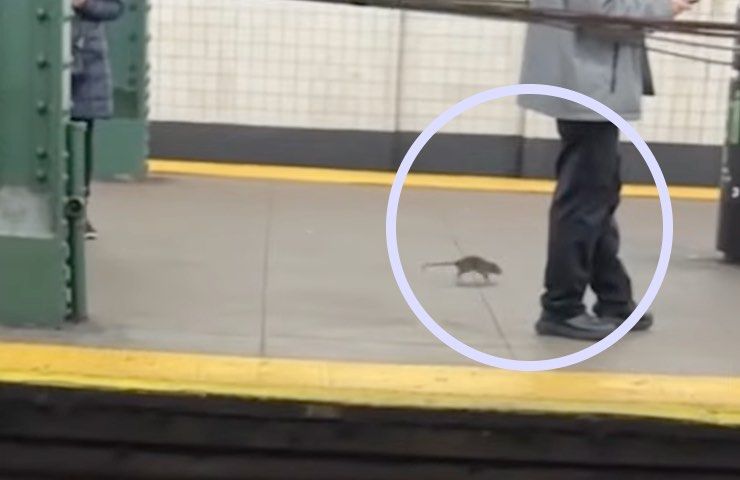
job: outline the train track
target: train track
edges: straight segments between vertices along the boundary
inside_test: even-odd
[[[727,479],[740,477],[740,430],[710,425],[632,417],[572,414],[555,415],[520,412],[478,412],[356,407],[305,402],[273,402],[219,397],[85,390],[0,384],[0,478],[146,479],[150,480],[179,479],[403,480],[414,479],[541,479],[618,478]]]

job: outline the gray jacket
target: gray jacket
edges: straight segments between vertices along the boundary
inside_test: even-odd
[[[652,94],[652,81],[644,45],[644,37],[640,34],[624,37],[575,26],[568,28],[531,24],[528,29],[524,50],[520,82],[553,85],[569,89],[590,96],[609,107],[628,120],[638,120],[641,113],[641,101],[643,94]],[[587,13],[662,19],[672,18],[671,0],[529,0],[532,8],[563,9]],[[575,103],[541,95],[522,95],[517,99],[520,106],[560,119],[593,121],[604,119],[600,115]]]
[[[123,0],[87,0],[82,7],[76,8],[72,24],[72,39],[73,59],[71,88],[72,92],[72,118],[82,120],[111,117],[113,110],[113,90],[106,35],[102,22],[115,20],[124,12]]]

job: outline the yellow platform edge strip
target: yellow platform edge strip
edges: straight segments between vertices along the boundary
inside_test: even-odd
[[[663,376],[655,375],[556,372],[534,373],[518,373],[486,368],[396,365],[299,360],[266,359],[101,349],[39,344],[0,343],[0,383],[84,389],[197,396],[214,395],[253,399],[327,403],[356,406],[427,409],[558,414],[603,414],[666,419],[722,426],[740,427],[740,378]]]
[[[204,176],[238,179],[286,181],[294,182],[357,185],[391,186],[395,173],[307,167],[296,167],[244,164],[237,164],[151,159],[148,164],[150,173]],[[410,173],[405,183],[407,187],[509,193],[550,193],[554,191],[555,183],[550,180],[529,179],[486,176],[476,176]],[[719,188],[679,186],[670,186],[669,190],[671,197],[676,200],[717,201],[720,195]],[[657,187],[649,185],[624,185],[623,196],[637,198],[658,198]]]

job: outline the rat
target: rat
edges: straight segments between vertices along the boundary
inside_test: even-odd
[[[455,266],[458,271],[457,276],[460,277],[464,274],[471,272],[476,272],[488,280],[491,274],[499,275],[502,273],[502,269],[495,263],[489,261],[477,256],[468,256],[456,261],[431,263],[424,264],[423,269],[425,269],[432,267]]]

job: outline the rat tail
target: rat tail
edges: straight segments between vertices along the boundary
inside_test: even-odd
[[[422,266],[422,269],[425,270],[429,268],[436,267],[450,266],[454,266],[457,262],[437,262],[433,263],[427,263]]]

